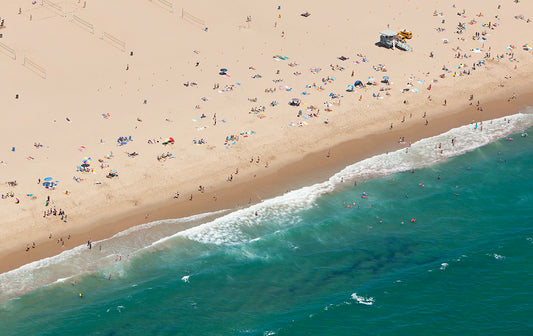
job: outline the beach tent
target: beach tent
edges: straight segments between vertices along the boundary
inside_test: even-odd
[[[357,80],[354,84],[355,87],[363,87],[363,83],[359,80]]]

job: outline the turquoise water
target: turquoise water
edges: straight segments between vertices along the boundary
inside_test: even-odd
[[[470,142],[473,137],[460,130],[412,148],[411,152],[383,156],[347,169],[323,183],[296,191],[248,209],[220,214],[220,218],[181,233],[170,233],[168,223],[155,224],[136,236],[130,232],[105,243],[105,248],[114,249],[95,269],[82,269],[76,263],[88,263],[87,249],[68,257],[69,267],[49,262],[59,274],[73,273],[69,277],[0,303],[0,335],[451,335],[525,335],[533,332],[533,186],[533,136],[521,137],[521,132],[473,149]],[[435,144],[442,142],[445,153],[456,150],[447,140],[455,136],[457,149],[463,143],[466,153],[448,158],[425,160],[418,154],[425,150],[435,159]],[[47,277],[34,268],[31,273],[10,273],[30,278],[34,284]],[[133,246],[140,240],[147,248],[130,253],[126,246]],[[160,232],[163,240],[157,237],[142,241],[148,232]]]

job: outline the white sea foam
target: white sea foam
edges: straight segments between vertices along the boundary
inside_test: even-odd
[[[188,283],[190,278],[190,276],[188,275],[184,276],[180,279],[184,282],[187,283]]]
[[[505,259],[505,256],[494,253],[494,254],[491,255],[497,260],[501,260]]]
[[[148,229],[162,224],[171,221],[175,221],[175,223],[183,223],[201,220],[205,218],[222,214],[230,210],[220,210],[213,212],[205,213],[189,216],[189,217],[170,220],[161,220],[139,225],[132,227],[120,232],[109,238],[102,240],[102,242],[115,238],[123,236],[128,235],[135,232]]]
[[[533,126],[533,108],[527,108],[525,113],[521,113],[511,116],[478,123],[477,129],[474,124],[462,126],[436,136],[424,139],[412,144],[407,151],[403,149],[391,153],[378,155],[349,166],[330,178],[330,182],[337,184],[343,179],[365,179],[388,175],[393,173],[426,167],[473,150],[513,133],[518,132]],[[455,140],[452,146],[452,139]]]
[[[69,277],[65,277],[67,278],[61,278],[57,279],[54,283],[63,283],[71,278]]]
[[[251,238],[244,232],[243,228],[254,226],[261,222],[266,218],[271,223],[276,222],[280,225],[289,225],[300,221],[300,217],[295,214],[298,212],[312,207],[318,197],[334,190],[334,186],[329,181],[292,191],[280,196],[266,200],[258,204],[253,205],[245,209],[241,209],[207,223],[189,229],[178,233],[175,236],[185,237],[191,240],[203,243],[222,245],[230,245],[239,244],[250,240]],[[254,215],[257,211],[258,215]]]
[[[0,302],[42,286],[60,284],[77,275],[93,272],[105,266],[109,268],[106,273],[113,273],[120,277],[124,276],[127,257],[136,253],[160,238],[176,232],[182,224],[202,220],[209,217],[224,214],[225,210],[182,218],[163,221],[158,221],[133,227],[104,240],[93,242],[91,251],[84,244],[65,251],[58,255],[38,260],[2,274],[0,274]],[[102,251],[99,246],[103,246]],[[155,230],[156,226],[160,229]],[[121,262],[117,261],[119,257]]]
[[[391,153],[378,155],[356,163],[347,167],[324,182],[289,192],[285,194],[262,202],[245,209],[239,210],[218,218],[211,222],[177,233],[176,236],[181,236],[198,242],[210,244],[237,244],[249,241],[250,237],[245,233],[243,229],[261,222],[263,215],[268,218],[270,222],[276,222],[283,226],[296,222],[300,219],[297,212],[310,208],[320,196],[331,192],[347,180],[361,180],[383,176],[398,172],[427,167],[473,150],[515,132],[518,132],[533,126],[533,108],[528,108],[525,113],[520,113],[512,116],[479,123],[477,127],[473,124],[453,129],[443,134],[421,140],[411,145],[408,151],[402,149]],[[255,216],[256,211],[260,216]]]
[[[257,238],[257,233],[249,234],[250,229],[262,224],[279,225],[275,230],[279,231],[288,226],[298,224],[301,220],[297,212],[311,208],[319,197],[333,191],[347,180],[363,180],[408,170],[426,167],[480,147],[515,132],[530,128],[533,124],[533,108],[528,108],[525,112],[508,117],[487,121],[475,128],[473,124],[460,127],[439,135],[413,143],[407,152],[403,149],[391,153],[378,155],[351,165],[334,175],[326,181],[292,191],[285,194],[230,213],[226,210],[178,219],[158,221],[134,227],[121,232],[110,238],[93,243],[92,253],[87,253],[87,246],[79,246],[55,256],[36,261],[0,275],[0,301],[73,275],[88,272],[93,272],[104,265],[109,265],[118,256],[132,255],[151,246],[158,245],[171,239],[178,237],[205,244],[230,245],[247,243]],[[211,216],[222,216],[213,220],[176,233],[177,224],[199,222]],[[104,246],[101,254],[98,248]],[[453,147],[451,139],[455,139]]]
[[[368,305],[373,305],[375,301],[374,298],[370,297],[367,298],[362,296],[358,296],[356,293],[352,293],[351,296],[352,299],[357,301],[359,304]]]
[[[440,271],[441,270],[445,271],[444,270],[450,265],[448,263],[441,263]]]

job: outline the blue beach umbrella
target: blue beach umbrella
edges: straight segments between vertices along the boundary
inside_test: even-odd
[[[46,177],[46,179],[45,177],[43,181],[47,182],[51,182],[53,180],[52,177]]]
[[[384,81],[385,80],[389,80],[389,76],[383,76]]]

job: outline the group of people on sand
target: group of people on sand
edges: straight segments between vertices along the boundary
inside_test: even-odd
[[[68,216],[65,212],[65,211],[61,209],[57,210],[56,209],[55,205],[54,207],[43,211],[43,218],[45,218],[53,215],[54,216],[59,216],[63,222],[67,223],[68,221]]]
[[[491,50],[490,46],[484,54],[479,53],[480,59],[472,60],[472,53],[458,47],[454,49],[456,61],[465,63],[456,66],[457,70],[450,66],[443,66],[440,78],[453,77],[468,76],[473,74],[475,70],[480,69],[486,66],[485,60],[497,61],[498,62],[506,58],[511,62],[517,62],[515,52],[511,51],[504,54],[497,55],[495,60],[491,54]],[[498,27],[493,24],[489,23],[486,28],[481,28],[481,31],[474,31],[471,39],[459,39],[457,43],[476,41],[485,41],[491,36],[490,32]],[[314,83],[311,85],[308,84],[304,90],[309,91],[314,90],[319,91],[324,91],[334,83],[336,79],[326,74],[324,74],[318,85]],[[305,119],[322,117],[327,112],[332,112],[329,104],[321,116],[318,109],[307,110],[308,114],[301,110],[297,112],[296,117]],[[311,72],[315,74],[321,71],[325,72],[330,71],[335,71],[335,75],[343,76],[342,71],[347,70],[345,66],[331,63],[328,68],[326,65],[324,70],[317,67],[311,68]],[[265,112],[266,108],[262,103],[268,106],[268,102],[258,102],[257,96],[253,98],[248,98],[248,102],[255,103],[250,107],[249,114],[256,114]],[[67,222],[67,216],[61,208],[58,212],[54,207],[43,210],[43,218],[51,216],[59,216],[63,221]],[[293,88],[273,87],[271,83],[268,87],[264,88],[264,92],[271,94],[284,94]],[[237,84],[230,84],[226,85],[220,90],[220,84],[216,82],[213,86],[213,90],[218,90],[222,93],[226,92],[233,91]],[[373,73],[391,71],[384,64],[380,63],[370,67]],[[476,26],[472,23],[469,25],[460,23],[457,32],[460,35]],[[294,62],[287,64],[292,68],[291,72],[297,76],[303,75],[301,69],[295,68],[299,65]],[[119,137],[117,140],[118,145],[124,145],[133,140],[131,136]],[[228,135],[225,139],[225,145],[239,140],[239,135]],[[157,156],[157,161],[164,161],[169,158],[174,158],[174,155],[169,152]],[[249,162],[252,165],[260,165],[260,157],[258,156],[252,156]],[[277,84],[283,81],[280,74],[280,70],[277,70],[273,82]],[[182,84],[186,87],[195,87],[198,83],[195,81],[188,81]],[[237,168],[234,173],[233,171],[226,180],[230,182],[233,181],[234,175],[238,175],[239,171]],[[205,138],[192,140],[194,144],[207,144]],[[339,94],[331,94],[328,99],[339,99],[343,96]],[[3,199],[14,197],[14,192],[1,195]],[[159,143],[159,140],[153,139],[149,139],[146,143],[153,144]],[[205,193],[205,187],[201,185],[198,188],[198,192]],[[368,62],[367,58],[361,54],[356,55],[362,58],[363,63]],[[127,153],[129,157],[134,157],[138,155],[138,152]],[[480,111],[484,110],[478,100],[476,107]],[[269,109],[278,105],[277,101],[273,101],[270,105]],[[399,143],[406,144],[404,136],[399,138]],[[356,206],[355,201],[348,204],[343,204],[348,207]],[[424,111],[425,125],[427,126],[429,122]],[[108,175],[109,178],[119,175],[114,172]],[[180,193],[176,192],[173,197],[178,200]],[[252,78],[259,78],[264,77],[256,73]],[[38,148],[43,146],[39,143],[34,143],[34,146]],[[34,242],[31,247],[28,244],[28,250],[36,247]],[[205,97],[201,97],[202,102],[206,102],[209,100]],[[509,98],[508,102],[517,98],[513,93],[513,97]],[[213,119],[215,126],[217,122],[216,113]],[[89,249],[92,248],[92,243],[89,239],[88,244]],[[345,61],[350,58],[342,56],[341,61]],[[442,105],[447,107],[447,101],[445,98]],[[74,177],[75,182],[80,182],[82,179]],[[451,140],[452,148],[455,144],[455,138]],[[438,143],[438,150],[442,151],[442,145]],[[435,57],[433,50],[430,54],[431,59]],[[437,31],[445,31],[444,28],[438,27]],[[405,92],[406,96],[412,90],[408,89]],[[63,238],[57,241],[64,245]],[[434,15],[442,16],[436,10]],[[193,194],[190,194],[189,200],[193,200]],[[196,105],[194,109],[199,109],[201,105]],[[427,90],[433,89],[430,83]],[[202,113],[201,120],[207,117]],[[479,130],[482,131],[482,124],[479,124]],[[379,91],[375,96],[381,98]],[[10,184],[12,186],[17,185],[15,181]],[[264,166],[268,168],[269,164],[267,161]],[[413,87],[413,83],[409,82],[409,87]],[[358,94],[360,102],[363,96]],[[393,129],[393,123],[390,123],[390,129]],[[251,17],[248,17],[247,22],[251,22]],[[371,85],[379,85],[379,83],[375,84],[373,80]],[[255,70],[255,67],[249,67],[250,70]],[[407,98],[403,101],[407,106]],[[298,124],[303,127],[304,123],[301,122]],[[328,124],[330,120],[327,120],[323,123]],[[199,67],[199,62],[196,62],[196,67]],[[352,78],[355,71],[351,71]],[[472,94],[470,101],[474,100]],[[434,78],[439,78],[437,73]],[[435,80],[432,85],[437,85]],[[328,158],[332,155],[328,152]],[[431,101],[430,95],[427,100]],[[387,81],[387,85],[392,84]],[[347,77],[351,76],[348,72]],[[305,95],[309,93],[304,91]],[[464,10],[461,15],[465,14]],[[405,118],[401,122],[405,122]],[[445,24],[443,19],[442,24]],[[283,31],[282,35],[286,34]],[[148,102],[145,99],[144,103]],[[137,121],[143,121],[139,119]],[[294,106],[299,106],[299,104]]]
[[[13,191],[9,191],[9,192],[4,193],[6,194],[1,194],[1,199],[15,198],[13,197],[15,197],[15,193]]]
[[[56,244],[63,248],[65,247],[65,239],[62,238],[64,237],[60,237],[57,241],[57,243]],[[33,244],[27,244],[25,251],[28,252],[31,250],[29,249],[33,249],[37,247],[37,244],[34,242],[31,243]],[[71,234],[68,234],[66,241],[71,239]],[[51,239],[52,239],[52,233],[50,233],[48,238]]]

